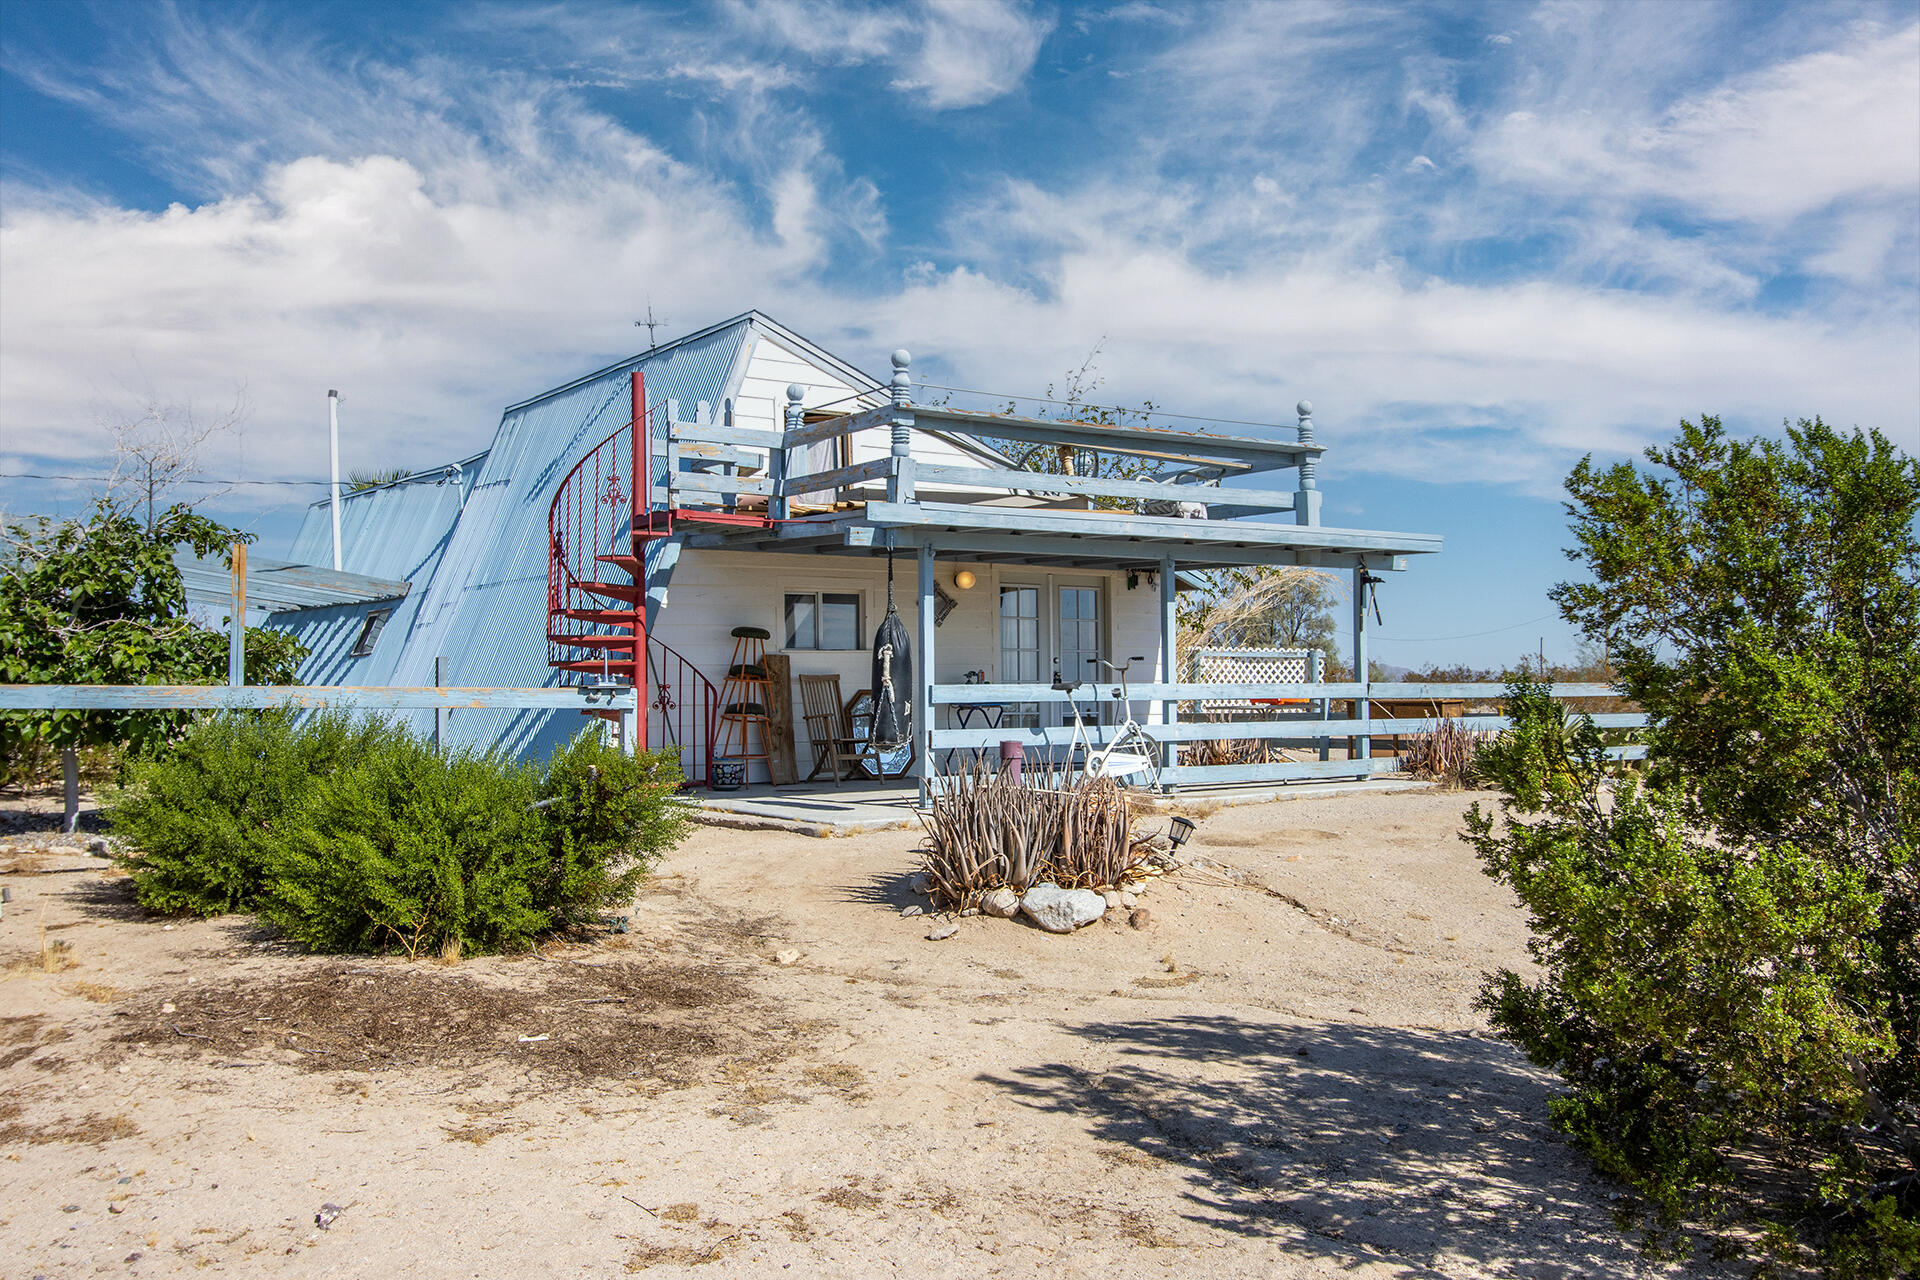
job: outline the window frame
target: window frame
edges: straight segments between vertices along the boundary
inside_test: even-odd
[[[857,589],[849,590],[818,589],[811,591],[786,591],[782,593],[782,612],[779,625],[783,651],[799,653],[845,653],[860,652],[865,648],[864,635],[866,615],[865,592]],[[823,613],[828,599],[852,600],[854,612],[852,644],[845,646],[824,647]],[[798,599],[812,601],[812,644],[796,644],[790,624],[793,602]]]
[[[360,632],[348,653],[349,657],[364,657],[372,655],[385,628],[395,610],[391,607],[369,610],[364,617]]]

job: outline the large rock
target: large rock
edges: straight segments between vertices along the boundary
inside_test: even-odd
[[[1063,889],[1051,884],[1038,884],[1031,887],[1021,899],[1021,911],[1043,930],[1056,933],[1068,933],[1099,920],[1105,913],[1107,905],[1101,895],[1089,890]]]
[[[1020,896],[1010,887],[1002,886],[988,891],[980,900],[979,909],[984,914],[995,918],[1010,919],[1018,913],[1021,903]]]

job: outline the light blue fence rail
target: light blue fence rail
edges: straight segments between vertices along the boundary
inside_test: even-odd
[[[281,708],[310,709],[333,707],[361,710],[405,710],[528,709],[632,712],[637,700],[630,685],[603,690],[586,687],[450,687],[167,685],[0,685],[0,712],[122,710],[162,711]]]
[[[1327,750],[1343,741],[1352,744],[1353,758],[1208,765],[1178,764],[1162,769],[1162,782],[1173,785],[1352,778],[1401,770],[1398,758],[1371,756],[1374,739],[1404,737],[1432,730],[1442,715],[1390,718],[1367,715],[1332,717],[1335,703],[1371,710],[1375,702],[1445,701],[1498,702],[1506,696],[1504,684],[1351,682],[1295,684],[1138,684],[1127,690],[1136,715],[1144,718],[1146,703],[1165,708],[1165,720],[1144,727],[1152,740],[1171,749],[1183,743],[1259,741]],[[1121,715],[1111,684],[1084,685],[1071,694],[1046,685],[936,685],[931,689],[934,707],[1077,703],[1089,722],[1100,707],[1112,708],[1109,719]],[[939,758],[955,761],[977,751],[993,757],[1000,742],[1013,740],[1038,756],[1062,752],[1074,741],[1075,727],[1069,724],[934,728],[930,743]],[[1181,707],[1256,699],[1292,702],[1284,714],[1268,719],[1181,718]],[[1616,688],[1604,684],[1562,683],[1550,686],[1551,696],[1574,703],[1621,696]],[[1643,712],[1604,712],[1591,715],[1597,728],[1621,731],[1644,729],[1649,721]],[[1509,728],[1512,721],[1498,713],[1445,716],[1467,729],[1493,731]],[[1111,741],[1117,725],[1086,723],[1083,733],[1096,746]],[[1613,759],[1643,759],[1645,746],[1630,742],[1608,748]]]

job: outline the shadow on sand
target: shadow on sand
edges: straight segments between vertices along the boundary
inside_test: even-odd
[[[1050,1063],[980,1077],[1032,1107],[1081,1117],[1096,1138],[1125,1145],[1185,1172],[1190,1221],[1245,1236],[1282,1235],[1292,1249],[1324,1247],[1327,1258],[1353,1263],[1356,1252],[1391,1258],[1413,1275],[1467,1271],[1548,1279],[1661,1274],[1614,1225],[1608,1211],[1610,1186],[1593,1173],[1579,1153],[1554,1138],[1544,1120],[1549,1081],[1506,1044],[1465,1033],[1329,1024],[1291,1026],[1224,1017],[1186,1015],[1154,1020],[1095,1022],[1068,1029],[1069,1034],[1102,1043],[1118,1061],[1101,1071]]]

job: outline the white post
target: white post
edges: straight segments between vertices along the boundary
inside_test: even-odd
[[[340,519],[340,480],[338,426],[338,391],[331,388],[328,392],[330,428],[330,504],[332,531],[332,566],[335,571],[342,570],[342,553]]]
[[[1364,687],[1368,684],[1369,657],[1366,621],[1367,613],[1367,580],[1369,576],[1364,567],[1356,567],[1352,572],[1352,641],[1354,681]],[[1357,735],[1353,738],[1355,759],[1371,759],[1371,736]],[[1363,697],[1354,701],[1355,719],[1371,720],[1370,701]]]
[[[911,432],[914,422],[911,401],[910,353],[903,348],[892,353],[891,360],[894,370],[891,382],[891,393],[894,412],[891,421],[891,470],[888,486],[888,502],[915,502],[914,469],[911,448]]]
[[[1176,566],[1172,556],[1163,556],[1160,563],[1159,576],[1161,611],[1161,654],[1160,673],[1163,683],[1173,684],[1179,681],[1177,649],[1178,640],[1177,589]],[[1170,727],[1178,723],[1179,703],[1176,698],[1163,701],[1162,723]],[[1166,757],[1162,766],[1171,770],[1177,766],[1179,745],[1170,739],[1165,746]],[[1164,789],[1171,791],[1174,785],[1170,783]]]
[[[918,604],[917,617],[921,652],[916,694],[919,705],[914,722],[922,805],[931,802],[937,770],[932,738],[936,708],[932,705],[931,690],[935,680],[935,563],[933,546],[925,545],[918,548]]]
[[[1316,648],[1308,650],[1307,678],[1310,683],[1318,684],[1325,681],[1325,652]],[[1319,759],[1323,762],[1330,760],[1330,739],[1323,735],[1318,739]],[[1329,704],[1330,700],[1323,697],[1316,699],[1319,718],[1324,722],[1330,718]]]

